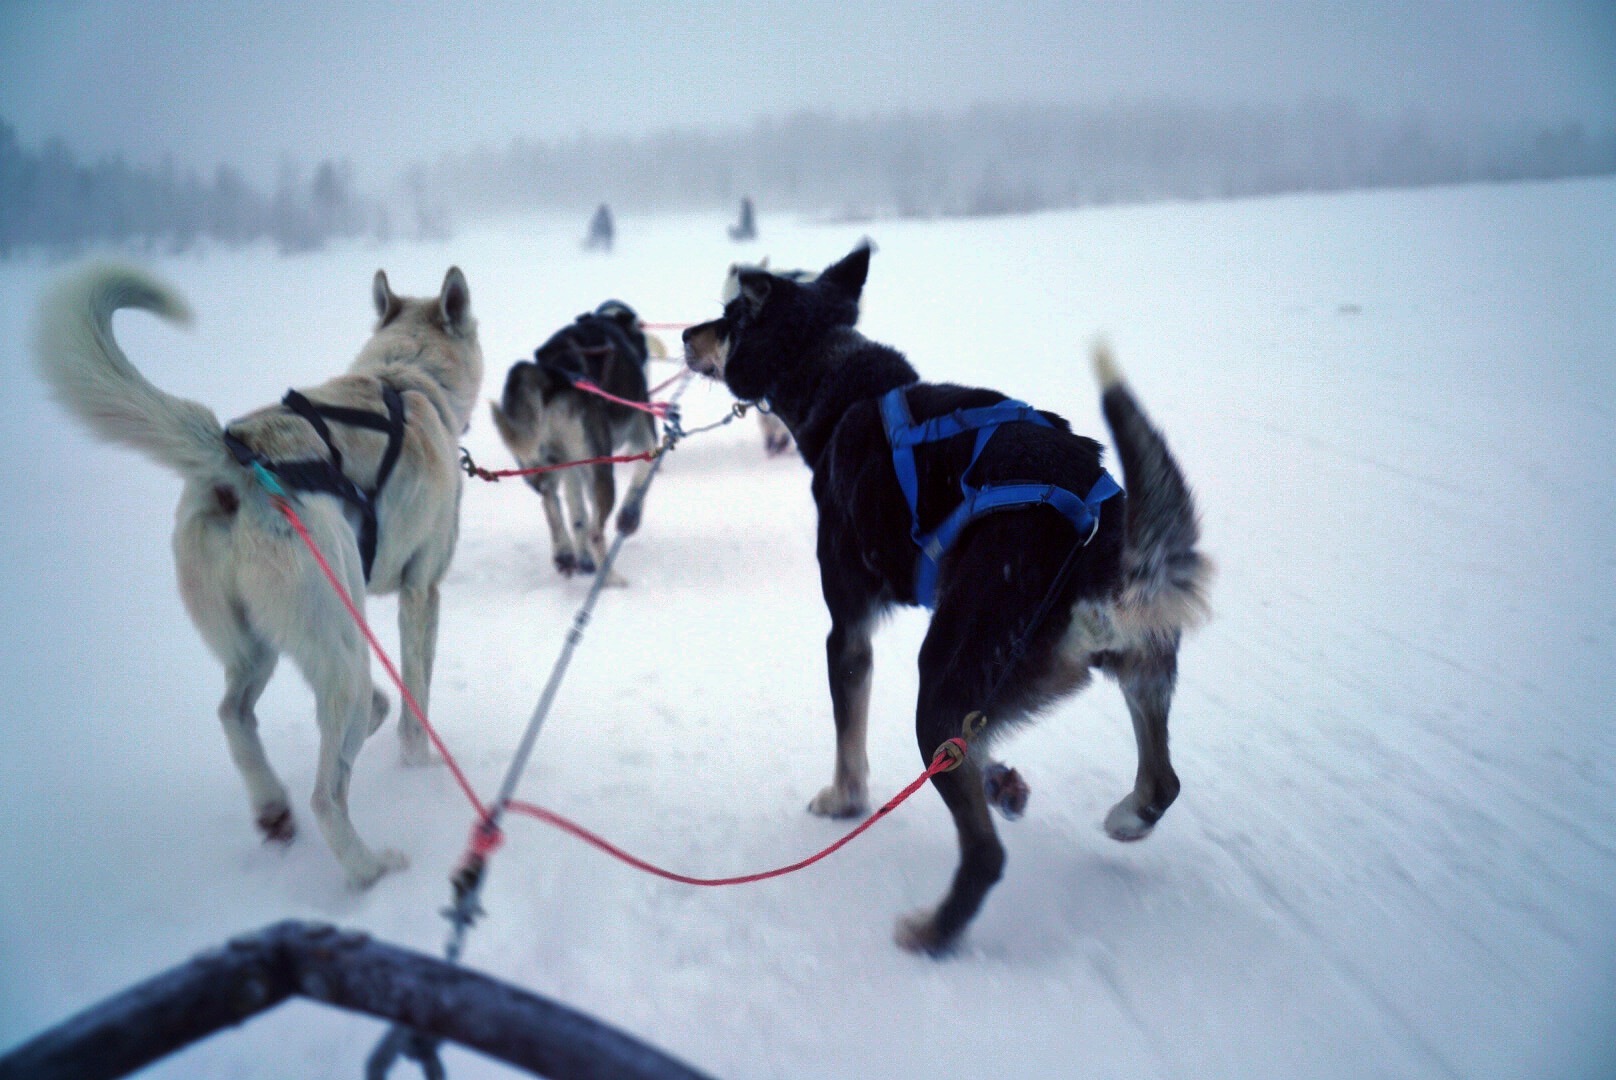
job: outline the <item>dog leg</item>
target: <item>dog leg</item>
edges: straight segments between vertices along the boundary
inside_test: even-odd
[[[431,675],[435,657],[440,601],[436,582],[424,585],[406,583],[401,590],[398,615],[402,656],[402,676],[406,687],[424,712],[428,707]],[[427,734],[414,714],[407,708],[401,708],[399,728],[403,763],[410,766],[424,766],[434,761]]]
[[[1176,649],[1171,646],[1127,653],[1109,666],[1118,679],[1128,707],[1138,745],[1138,765],[1134,790],[1111,809],[1104,822],[1107,833],[1118,841],[1135,841],[1147,836],[1180,791],[1180,783],[1171,765],[1168,748],[1168,716],[1176,680]]]
[[[652,466],[649,460],[636,463],[632,481],[616,522],[619,533],[630,535],[636,532],[641,522],[646,483]],[[636,423],[627,447],[634,453],[649,452],[655,450],[655,433],[654,424],[650,416],[643,416]]]
[[[827,664],[837,739],[837,750],[832,784],[821,791],[809,804],[809,810],[817,815],[835,818],[862,816],[868,809],[867,781],[868,765],[866,750],[868,713],[873,666],[873,655],[867,622],[852,623],[839,619],[835,621],[826,642]]]
[[[374,689],[372,699],[372,709],[369,733],[373,734],[383,725],[390,707],[389,701],[385,694],[379,689]]]
[[[571,534],[566,525],[557,491],[558,482],[552,474],[529,479],[530,485],[540,496],[551,536],[553,561],[558,572],[569,577],[577,570],[577,559],[572,543]]]
[[[565,470],[563,484],[572,546],[576,553],[577,570],[584,574],[594,573],[598,565],[590,541],[591,527],[589,510],[586,501],[583,480],[578,468]]]
[[[983,770],[984,792],[990,806],[1008,820],[1017,820],[1024,814],[1030,797],[1030,787],[1017,770],[998,761],[990,761]]]
[[[353,888],[364,888],[390,870],[402,868],[408,860],[394,851],[373,852],[358,836],[348,814],[348,790],[353,764],[370,731],[375,705],[366,643],[333,590],[327,588],[307,561],[296,575],[285,574],[284,566],[296,564],[301,552],[290,539],[280,541],[282,559],[257,559],[248,564],[253,578],[254,612],[314,690],[320,745],[311,808],[320,830]],[[362,614],[365,601],[365,585],[357,550],[347,526],[333,507],[315,503],[305,506],[305,522]]]
[[[249,623],[245,613],[253,608],[250,598],[239,591],[230,571],[236,559],[232,549],[233,533],[219,527],[217,493],[200,485],[188,484],[173,540],[181,596],[190,617],[210,649],[225,663],[226,689],[217,711],[232,759],[244,781],[257,828],[268,842],[290,843],[296,831],[286,789],[272,769],[259,736],[255,706],[277,666],[278,652],[271,643],[274,627],[263,622]],[[204,512],[186,512],[199,504]],[[234,525],[236,513],[229,513],[228,520]]]
[[[258,722],[254,708],[277,665],[278,655],[264,643],[243,636],[241,653],[226,666],[227,689],[218,710],[231,755],[245,783],[257,826],[267,842],[290,843],[296,831],[285,788],[269,764],[258,731]]]
[[[359,837],[351,821],[348,805],[348,791],[355,757],[364,740],[369,719],[369,686],[365,684],[357,695],[352,686],[332,685],[318,693],[317,714],[320,730],[320,750],[311,808],[323,835],[344,871],[351,888],[366,889],[387,872],[405,868],[409,862],[403,854],[387,848],[376,854]]]
[[[616,501],[615,481],[612,464],[591,466],[591,476],[593,511],[588,539],[588,545],[597,566],[604,566],[606,558],[605,526]],[[613,570],[606,581],[609,586],[625,586],[628,582]]]
[[[894,936],[898,945],[906,950],[936,956],[946,955],[957,944],[961,934],[1003,872],[1005,852],[994,830],[984,790],[982,772],[970,755],[956,770],[934,776],[931,781],[949,809],[957,827],[961,859],[948,893],[936,907],[920,910],[900,919]],[[941,742],[952,736],[951,724],[927,720],[917,724],[923,760],[929,762]]]

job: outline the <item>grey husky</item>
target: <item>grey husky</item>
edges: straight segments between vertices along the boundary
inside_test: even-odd
[[[311,805],[316,821],[352,887],[362,888],[407,863],[402,853],[368,848],[350,821],[347,788],[359,748],[384,720],[389,702],[372,684],[366,643],[314,560],[255,475],[254,465],[277,474],[316,543],[361,611],[368,593],[398,593],[403,677],[409,693],[425,708],[435,647],[440,589],[456,543],[461,479],[455,451],[479,394],[483,365],[465,277],[451,267],[436,298],[416,299],[395,296],[382,270],[373,279],[377,328],[346,373],[222,426],[209,408],[158,389],[135,369],[113,336],[111,318],[119,308],[143,309],[179,324],[188,320],[187,305],[173,290],[136,268],[102,264],[57,285],[43,302],[36,345],[37,367],[58,400],[99,438],[126,444],[178,472],[184,481],[173,540],[181,596],[192,621],[226,670],[226,691],[217,711],[259,829],[268,841],[290,842],[295,830],[286,790],[266,759],[253,709],[284,652],[314,689],[321,744]],[[432,760],[427,735],[409,711],[402,711],[399,726],[405,762],[419,764]]]

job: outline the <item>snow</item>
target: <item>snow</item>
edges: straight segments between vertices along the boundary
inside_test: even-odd
[[[903,349],[927,377],[987,384],[1053,409],[1105,439],[1086,351],[1103,332],[1197,488],[1218,576],[1213,623],[1186,642],[1171,732],[1184,794],[1146,843],[1118,846],[1098,823],[1132,781],[1135,757],[1123,702],[1108,682],[1061,704],[1004,748],[1034,786],[1027,818],[1001,826],[1010,864],[956,957],[935,963],[892,946],[893,919],[940,896],[956,861],[953,831],[939,799],[925,791],[833,858],[782,880],[704,890],[648,878],[537,822],[512,819],[465,956],[469,964],[602,1017],[721,1077],[1600,1077],[1616,1068],[1616,354],[1616,179],[1083,210],[1004,219],[827,224],[761,218],[760,242],[728,244],[722,215],[621,220],[616,255],[580,252],[581,220],[515,219],[439,242],[281,258],[256,250],[151,259],[199,313],[192,333],[121,315],[118,334],[156,383],[234,416],[345,365],[369,330],[369,276],[382,264],[399,292],[432,293],[451,262],[467,271],[495,394],[506,366],[575,314],[618,296],[655,321],[711,318],[724,268],[736,257],[822,267],[868,231],[877,239],[863,328]],[[90,443],[43,394],[26,355],[37,295],[65,267],[30,258],[1,264],[0,575],[0,1047],[234,934],[288,917],[330,921],[438,955],[447,929],[438,914],[472,819],[446,768],[404,769],[391,722],[359,758],[352,812],[367,841],[407,851],[412,868],[352,894],[306,812],[316,744],[310,693],[286,665],[259,708],[270,756],[293,792],[304,829],[288,851],[261,846],[213,715],[223,680],[178,605],[167,539],[178,480],[127,451]],[[520,793],[684,874],[735,875],[798,860],[844,831],[803,811],[833,764],[807,470],[795,459],[766,459],[751,419],[682,444],[664,469],[619,567],[631,586],[603,595]],[[480,790],[494,791],[587,586],[553,574],[538,498],[509,481],[466,488],[460,549],[446,585],[431,715]],[[298,1002],[152,1067],[152,1077],[356,1077],[381,1024]],[[923,614],[904,611],[878,634],[870,746],[872,797],[884,799],[921,770],[910,724]],[[722,416],[726,394],[702,383],[684,396],[690,424]],[[465,442],[483,465],[510,464],[484,415]],[[474,1054],[446,1055],[456,1080],[511,1074]],[[396,650],[395,604],[373,599],[370,616]]]

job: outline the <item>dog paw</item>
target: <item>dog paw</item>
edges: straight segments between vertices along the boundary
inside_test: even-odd
[[[618,532],[625,535],[630,535],[637,531],[641,522],[642,507],[637,503],[625,505],[620,511],[616,520],[616,527]]]
[[[289,807],[283,803],[266,807],[257,812],[256,823],[266,843],[291,844],[296,832],[295,822]]]
[[[937,926],[935,909],[925,908],[902,917],[897,922],[894,934],[894,941],[900,948],[912,953],[938,958],[948,955],[958,943],[958,938],[943,939]]]
[[[595,573],[597,569],[597,565],[595,560],[591,555],[583,554],[576,558],[576,571],[586,575]]]
[[[579,570],[579,565],[576,554],[569,552],[554,555],[554,564],[557,571],[564,577],[570,577]]]
[[[808,810],[815,815],[835,819],[851,818],[864,816],[868,810],[867,798],[862,791],[847,791],[833,784],[825,788],[809,802]]]
[[[346,874],[349,887],[357,891],[362,891],[371,887],[382,877],[389,873],[406,869],[410,863],[408,857],[401,852],[391,849],[384,849],[375,855],[360,861],[359,865],[348,867]]]
[[[423,734],[413,739],[406,738],[401,743],[401,761],[406,767],[417,768],[430,766],[436,763],[436,758],[429,742]]]
[[[984,790],[989,804],[1008,820],[1016,820],[1024,815],[1030,796],[1030,787],[1015,769],[994,761],[983,773]]]
[[[1105,820],[1104,827],[1106,832],[1111,838],[1120,842],[1131,842],[1140,840],[1149,835],[1155,824],[1154,820],[1147,821],[1139,812],[1137,796],[1131,793],[1112,808]]]

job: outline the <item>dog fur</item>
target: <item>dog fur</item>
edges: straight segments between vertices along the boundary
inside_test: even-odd
[[[560,330],[535,351],[534,361],[518,361],[509,371],[500,401],[491,403],[491,416],[505,445],[524,469],[611,456],[618,447],[639,454],[656,449],[656,434],[653,416],[574,387],[574,380],[583,377],[623,400],[645,403],[648,399],[646,364],[659,343],[644,333],[636,313],[621,301],[609,301]],[[564,469],[526,477],[528,484],[541,496],[551,535],[554,564],[560,574],[592,573],[605,562],[605,525],[616,500],[614,465],[606,463]],[[622,534],[633,534],[640,524],[649,461],[638,462],[616,526]],[[615,574],[609,583],[623,584]]]
[[[225,429],[207,406],[160,391],[134,368],[112,334],[111,316],[122,308],[144,309],[176,323],[188,320],[186,304],[172,289],[133,267],[100,264],[63,281],[43,301],[36,346],[37,366],[56,398],[98,437],[130,446],[178,472],[184,481],[173,540],[181,597],[202,638],[226,668],[226,693],[217,711],[259,828],[268,840],[288,843],[296,832],[286,790],[266,759],[253,710],[282,653],[288,655],[314,689],[320,748],[311,809],[350,884],[360,889],[407,862],[399,852],[369,849],[351,823],[346,798],[358,749],[386,717],[388,699],[372,687],[366,643],[315,562],[254,476],[226,448]],[[376,500],[379,540],[368,592],[398,593],[403,677],[409,693],[426,709],[435,646],[441,583],[456,544],[461,479],[455,451],[478,397],[483,365],[465,278],[451,267],[436,298],[396,297],[381,270],[373,278],[376,329],[346,373],[305,391],[317,403],[380,413],[385,385],[392,385],[404,402],[404,432],[397,466]],[[293,493],[299,515],[356,604],[363,608],[367,588],[351,508],[332,494]],[[326,460],[329,448],[306,420],[275,404],[230,423],[229,432],[270,461]],[[384,433],[335,422],[330,428],[350,478],[367,490],[381,463],[388,437]],[[402,709],[399,728],[405,762],[422,765],[432,759],[427,736],[413,715]]]
[[[994,738],[1087,683],[1096,668],[1118,680],[1132,717],[1139,757],[1135,787],[1109,812],[1104,826],[1113,838],[1130,842],[1146,836],[1180,791],[1167,748],[1167,723],[1181,632],[1204,617],[1211,564],[1195,549],[1199,530],[1191,494],[1172,455],[1102,347],[1094,362],[1129,493],[1103,503],[1096,532],[1085,545],[1068,520],[1050,507],[1023,507],[985,515],[966,528],[942,561],[935,611],[921,649],[916,731],[920,756],[928,763],[972,711],[985,710],[988,721],[959,768],[932,778],[955,820],[962,859],[943,901],[900,922],[897,937],[905,948],[938,955],[952,948],[1002,872],[1005,855],[989,814],[990,804],[1013,810],[1025,803],[1026,787],[986,756]],[[866,734],[872,667],[871,630],[886,608],[915,602],[916,561],[909,506],[899,487],[877,399],[903,385],[916,422],[1005,400],[997,391],[923,382],[901,353],[854,330],[871,251],[862,246],[811,280],[796,280],[756,268],[735,268],[726,283],[724,316],[685,332],[687,362],[698,372],[721,378],[741,400],[766,401],[790,429],[812,473],[822,590],[832,620],[826,659],[837,743],[833,780],[810,804],[811,812],[835,818],[868,812]],[[1101,471],[1101,446],[1046,412],[1053,428],[1018,422],[1000,427],[971,471],[971,483],[1049,482],[1081,494],[1093,486]],[[921,528],[933,529],[957,504],[973,441],[969,436],[931,445],[917,453]],[[1032,622],[1050,590],[1059,590],[1046,618]]]

